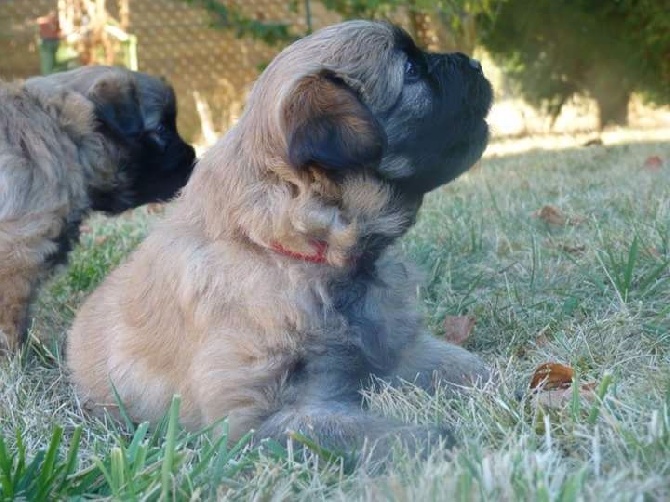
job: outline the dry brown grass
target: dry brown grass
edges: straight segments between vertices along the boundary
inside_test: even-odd
[[[373,476],[364,469],[347,472],[318,460],[275,450],[264,453],[246,450],[232,455],[203,458],[210,447],[204,436],[176,442],[146,439],[149,455],[146,468],[106,477],[99,466],[111,465],[129,443],[128,434],[83,416],[61,369],[62,355],[56,350],[82,297],[141,239],[154,216],[138,210],[131,219],[94,218],[67,270],[53,279],[40,300],[32,332],[44,345],[34,344],[24,357],[0,362],[0,433],[11,452],[17,450],[16,433],[20,432],[31,455],[47,446],[55,424],[63,425],[67,436],[81,423],[84,432],[76,471],[63,495],[79,493],[86,471],[91,477],[83,493],[116,499],[159,498],[168,480],[176,498],[248,500],[662,500],[670,498],[670,176],[670,129],[654,131],[612,131],[602,135],[604,146],[581,147],[582,138],[569,136],[493,143],[480,167],[429,196],[417,226],[401,245],[426,270],[426,286],[421,292],[429,327],[439,336],[445,315],[472,315],[478,320],[468,346],[484,355],[498,370],[499,382],[457,400],[427,395],[413,388],[401,393],[389,390],[371,399],[373,408],[417,422],[445,420],[454,425],[460,445],[452,452],[439,452],[425,462],[399,456],[392,471]],[[577,395],[555,408],[534,407],[527,389],[534,367],[550,360],[575,367],[580,382],[611,383],[598,389],[599,397],[584,400]],[[545,204],[553,206],[579,224],[552,225],[532,215]],[[644,170],[644,160],[657,155],[665,162],[659,170]],[[177,460],[168,471],[161,472],[165,459],[174,454]],[[116,463],[126,467],[132,464],[128,459]]]

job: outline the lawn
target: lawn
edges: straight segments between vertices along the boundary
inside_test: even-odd
[[[30,344],[21,356],[0,361],[0,499],[52,500],[61,498],[98,497],[117,499],[348,500],[474,501],[479,500],[670,500],[670,129],[652,132],[617,131],[603,135],[604,145],[580,146],[581,141],[569,137],[494,143],[479,167],[428,196],[417,225],[399,245],[425,271],[425,287],[420,290],[427,328],[444,337],[444,316],[472,316],[476,323],[465,345],[481,354],[497,369],[498,382],[455,399],[411,389],[368,397],[371,408],[417,422],[444,421],[452,424],[459,444],[452,452],[438,451],[425,460],[412,459],[397,451],[393,467],[380,474],[327,462],[323,454],[288,451],[270,443],[261,451],[213,440],[207,432],[187,435],[169,415],[160,430],[148,430],[145,425],[117,425],[85,417],[67,382],[60,346],[80,301],[142,238],[159,215],[144,208],[114,219],[95,216],[84,225],[81,245],[72,252],[70,264],[46,285],[36,305]],[[550,361],[574,368],[576,383],[565,391],[531,393],[528,386],[535,368]],[[648,161],[658,155],[663,165]]]

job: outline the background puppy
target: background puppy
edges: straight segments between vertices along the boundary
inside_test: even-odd
[[[156,421],[164,414],[174,393],[182,394],[182,423],[194,429],[228,416],[231,441],[256,428],[258,437],[285,439],[288,431],[302,432],[329,448],[353,450],[366,440],[387,443],[399,438],[409,445],[439,430],[397,423],[361,409],[361,391],[373,375],[394,383],[408,380],[430,389],[437,379],[460,386],[488,376],[482,360],[467,351],[434,338],[423,330],[415,304],[415,281],[407,265],[388,248],[412,225],[425,193],[457,176],[480,157],[489,135],[485,119],[493,95],[478,63],[461,54],[428,54],[419,50],[405,31],[387,24],[358,21],[328,27],[288,47],[271,63],[254,86],[243,118],[204,156],[180,198],[172,204],[167,217],[128,260],[114,271],[84,304],[68,337],[68,362],[77,391],[95,410],[114,409],[113,384],[132,419]]]
[[[176,104],[173,90],[159,79],[120,68],[104,67],[85,67],[77,70],[27,80],[23,83],[0,83],[0,239],[0,351],[17,349],[25,335],[28,307],[37,285],[54,263],[64,260],[72,240],[77,238],[80,221],[91,209],[115,213],[149,202],[168,199],[187,182],[194,162],[194,150],[181,139],[176,130]]]

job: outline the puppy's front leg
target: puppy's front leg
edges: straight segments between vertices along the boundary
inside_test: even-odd
[[[31,271],[26,271],[25,275],[17,273],[5,273],[0,269],[0,355],[5,351],[16,352],[24,342],[27,330],[28,318],[28,309],[33,290],[33,278],[29,276]]]
[[[413,383],[427,390],[432,391],[438,382],[462,386],[470,386],[488,381],[490,377],[489,371],[483,360],[476,355],[462,348],[438,339],[427,333],[422,333],[414,342],[402,350],[399,361],[390,379],[391,383],[395,384],[405,381]]]
[[[353,457],[368,458],[374,462],[387,461],[393,447],[398,446],[411,453],[426,453],[431,444],[440,444],[449,448],[453,443],[452,435],[446,427],[433,425],[417,425],[405,424],[373,415],[356,405],[333,401],[325,401],[320,403],[290,406],[278,411],[263,422],[256,434],[257,438],[272,438],[285,444],[291,434],[298,433],[311,439],[321,447],[350,458]]]

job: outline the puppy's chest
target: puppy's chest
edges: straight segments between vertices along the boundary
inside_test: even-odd
[[[383,374],[395,366],[400,351],[418,330],[418,321],[405,299],[405,292],[383,281],[375,273],[366,273],[347,281],[335,281],[328,286],[329,300],[320,305],[320,319],[309,331],[306,336],[308,349],[311,358],[322,359],[316,366],[320,368],[341,368],[352,373],[359,373],[364,377],[370,374]]]

